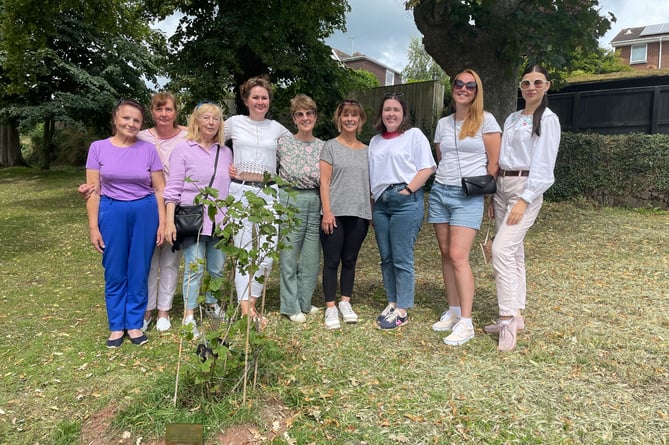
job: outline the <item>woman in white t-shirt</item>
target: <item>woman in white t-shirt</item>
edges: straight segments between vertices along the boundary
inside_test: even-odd
[[[408,104],[402,93],[390,93],[385,96],[378,110],[375,126],[379,133],[372,138],[369,145],[369,162],[371,193],[374,201],[373,214],[374,231],[381,259],[381,268],[388,305],[377,318],[378,327],[387,330],[394,329],[408,322],[408,309],[413,307],[415,285],[414,262],[414,246],[424,218],[424,205],[423,186],[436,168],[429,141],[419,128],[412,128]]]
[[[431,189],[428,201],[428,222],[433,223],[440,250],[443,276],[449,307],[431,328],[436,331],[451,331],[450,335],[444,338],[444,343],[454,346],[463,344],[474,337],[474,329],[471,317],[475,287],[474,279],[469,260],[470,251],[482,221],[484,208],[484,196],[466,196],[461,185],[462,177],[490,174],[497,175],[501,130],[493,115],[484,111],[483,98],[483,87],[479,77],[473,70],[467,69],[455,76],[451,92],[454,113],[439,120],[434,139],[439,164],[434,183]]]
[[[276,121],[266,118],[272,100],[272,86],[266,77],[252,77],[240,86],[240,94],[248,110],[249,115],[235,115],[226,120],[224,128],[225,140],[232,139],[234,167],[231,171],[232,180],[229,192],[236,199],[246,203],[245,191],[251,191],[266,202],[268,207],[272,207],[275,197],[264,191],[265,187],[273,187],[278,194],[277,184],[264,182],[264,174],[277,175],[277,146],[279,138],[291,135],[290,131]],[[256,301],[262,294],[263,285],[261,277],[268,276],[272,267],[272,258],[266,255],[261,261],[259,270],[251,277],[246,273],[235,270],[235,285],[243,316],[247,314],[263,327],[267,320],[256,311]],[[241,230],[235,235],[234,242],[236,246],[250,249],[254,223],[246,219]],[[274,236],[261,236],[260,244],[267,242],[276,245],[279,231],[278,225]]]

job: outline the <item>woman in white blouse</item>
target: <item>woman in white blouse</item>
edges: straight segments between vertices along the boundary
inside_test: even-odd
[[[277,145],[279,138],[291,135],[290,131],[278,122],[266,118],[272,100],[272,89],[269,80],[264,77],[253,77],[240,86],[240,93],[248,111],[248,115],[235,115],[226,120],[224,129],[225,133],[225,140],[232,139],[234,171],[229,193],[239,200],[245,201],[244,192],[251,191],[264,200],[270,208],[275,198],[263,190],[265,186],[278,187],[274,184],[263,183],[265,172],[275,176],[277,169]],[[266,256],[261,262],[259,270],[251,277],[246,273],[242,273],[236,270],[235,284],[242,315],[248,315],[263,326],[267,321],[256,312],[256,302],[262,293],[263,285],[261,277],[269,275],[272,265],[272,258]],[[234,242],[236,246],[250,249],[253,232],[253,223],[245,219],[243,229],[235,235]],[[260,243],[269,242],[275,244],[278,239],[278,226],[275,236],[261,238]]]
[[[547,92],[550,86],[547,70],[538,65],[526,68],[519,86],[525,103],[524,109],[511,114],[505,121],[500,154],[497,191],[494,197],[494,214],[497,230],[492,249],[492,262],[495,273],[500,318],[497,322],[484,328],[486,332],[499,333],[498,351],[511,351],[515,348],[517,331],[524,329],[524,321],[520,311],[525,309],[526,289],[524,238],[536,219],[543,202],[543,194],[554,182],[554,167],[559,146],[561,131],[558,116],[547,108]]]

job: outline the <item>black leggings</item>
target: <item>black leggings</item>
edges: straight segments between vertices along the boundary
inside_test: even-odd
[[[340,278],[341,295],[350,297],[353,290],[357,258],[361,247],[369,229],[369,220],[352,216],[335,217],[336,227],[331,235],[325,234],[321,226],[320,237],[324,258],[322,281],[323,289],[326,302],[335,301],[337,288],[337,273],[340,262],[342,266]]]

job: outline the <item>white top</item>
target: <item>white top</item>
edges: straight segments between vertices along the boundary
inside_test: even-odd
[[[169,161],[171,154],[178,143],[186,139],[187,131],[181,130],[174,136],[170,138],[159,138],[153,129],[146,129],[139,132],[137,138],[155,145],[157,151],[162,164],[163,164],[163,173],[166,181],[166,183],[169,175]]]
[[[545,192],[554,182],[554,168],[559,147],[561,130],[558,116],[546,107],[541,120],[541,136],[532,133],[532,116],[525,116],[519,111],[512,113],[505,121],[500,150],[499,167],[505,170],[530,170],[525,189],[519,197],[529,203]]]
[[[255,121],[245,115],[236,115],[227,119],[224,123],[224,130],[225,140],[232,139],[232,144],[234,159],[234,166],[238,174],[245,173],[263,174],[267,172],[275,175],[277,171],[277,144],[279,137],[292,135],[283,125],[273,120],[266,119],[262,121]]]
[[[441,118],[438,122],[435,132],[434,142],[439,144],[439,149],[441,153],[441,159],[435,177],[435,181],[444,185],[461,186],[461,177],[487,175],[487,155],[483,139],[483,134],[496,133],[501,133],[501,129],[492,113],[484,112],[484,117],[481,127],[475,136],[457,140],[457,152],[455,135],[459,135],[463,121],[455,121],[455,114]]]
[[[430,168],[434,169],[436,165],[431,150],[430,143],[419,128],[411,128],[397,137],[390,139],[384,139],[379,133],[371,139],[369,146],[369,167],[372,198],[376,201],[391,184],[409,183],[419,170]]]

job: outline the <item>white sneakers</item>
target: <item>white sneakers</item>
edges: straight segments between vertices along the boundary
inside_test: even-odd
[[[451,334],[443,339],[444,343],[451,346],[456,346],[461,345],[474,338],[475,332],[472,324],[468,323],[463,320],[459,320],[455,325],[452,330]]]
[[[169,318],[162,317],[158,319],[156,323],[156,330],[160,332],[163,332],[168,331],[171,327],[171,323]]]
[[[449,310],[445,310],[442,314],[439,321],[435,322],[432,326],[432,330],[439,332],[448,331],[452,330],[456,324],[460,321],[459,317]]]
[[[346,301],[340,301],[338,305],[339,311],[342,315],[343,321],[350,324],[358,322],[358,316],[353,310],[350,302]]]
[[[305,314],[300,312],[300,313],[295,314],[291,315],[287,318],[293,322],[298,323],[305,323],[307,320]]]
[[[200,335],[198,328],[197,330],[197,325],[193,315],[189,315],[184,318],[182,324],[185,326],[190,326],[190,328],[194,338],[198,338]]]
[[[337,307],[327,307],[325,311],[325,327],[330,330],[335,329],[340,329],[339,312]]]

